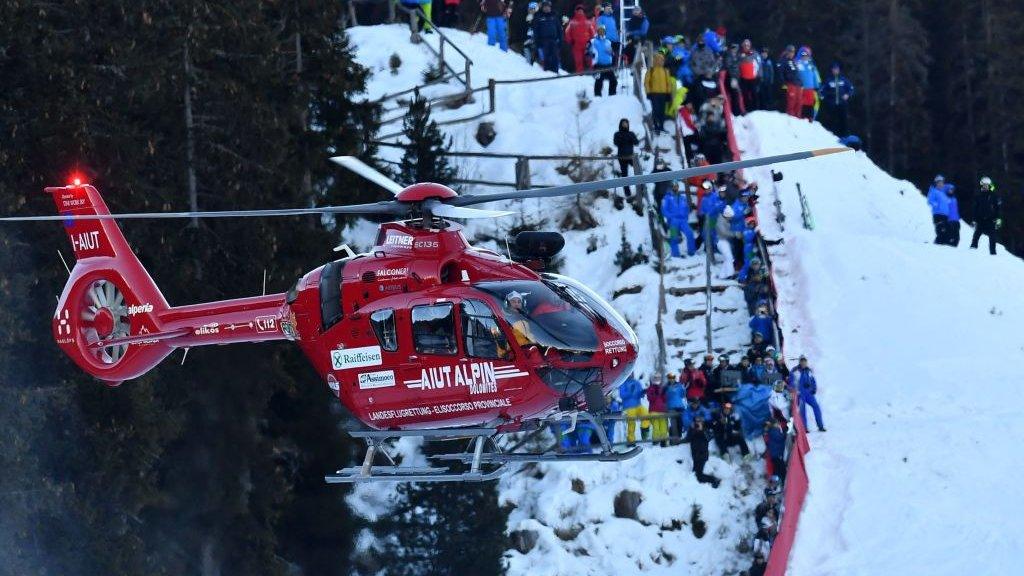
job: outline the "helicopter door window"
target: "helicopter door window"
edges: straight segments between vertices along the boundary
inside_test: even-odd
[[[457,346],[455,334],[454,307],[451,302],[439,304],[418,306],[412,307],[412,328],[415,347],[418,352],[423,354],[446,355],[453,355],[457,353]]]
[[[466,300],[461,305],[461,315],[465,350],[469,357],[489,359],[508,359],[510,355],[508,342],[501,330],[493,314],[484,302],[477,300]]]
[[[385,351],[393,352],[398,350],[396,323],[395,325],[395,315],[393,309],[382,309],[374,312],[370,317],[370,321],[372,328],[381,347]]]

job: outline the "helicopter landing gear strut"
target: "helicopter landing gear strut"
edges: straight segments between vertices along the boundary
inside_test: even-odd
[[[543,424],[570,423],[566,433],[575,430],[579,417],[589,421],[600,443],[600,452],[561,453],[551,449],[544,452],[516,452],[523,442],[518,443],[506,452],[495,442],[496,429],[487,427],[393,431],[350,431],[352,437],[362,438],[368,443],[362,466],[345,468],[325,476],[326,483],[409,482],[476,482],[494,480],[503,474],[507,465],[513,463],[585,461],[615,462],[633,458],[643,449],[637,445],[623,451],[615,451],[606,436],[601,418],[584,411],[555,414],[539,423],[537,433],[544,429]],[[468,450],[463,452],[427,455],[428,460],[446,463],[460,463],[469,467],[466,471],[457,471],[446,465],[434,466],[398,465],[387,451],[386,440],[402,437],[419,437],[433,441],[469,439]],[[378,452],[388,461],[388,465],[375,465],[374,460]]]

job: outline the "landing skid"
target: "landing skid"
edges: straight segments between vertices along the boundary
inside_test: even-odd
[[[559,413],[540,422],[545,425],[569,422],[569,432],[575,429],[578,418],[582,417],[591,423],[600,442],[600,451],[595,453],[561,453],[551,450],[543,452],[516,452],[521,443],[504,452],[496,443],[497,429],[488,427],[391,431],[350,431],[353,437],[362,438],[368,443],[362,466],[345,468],[324,477],[328,484],[345,483],[392,482],[478,482],[494,480],[504,474],[508,465],[516,463],[596,461],[616,462],[634,458],[643,448],[636,446],[617,452],[609,442],[600,418],[585,412]],[[469,466],[468,471],[458,472],[447,466],[404,466],[397,464],[387,451],[385,443],[392,438],[419,437],[429,440],[449,440],[466,439],[470,440],[471,451],[426,456],[429,460],[442,463],[458,463]],[[379,452],[389,464],[375,466],[374,459]]]

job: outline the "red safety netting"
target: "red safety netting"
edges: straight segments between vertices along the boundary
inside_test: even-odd
[[[805,456],[810,449],[803,421],[799,416],[798,401],[794,394],[791,409],[792,419],[795,432],[788,459],[783,504],[783,511],[777,534],[771,548],[765,572],[766,576],[785,576],[789,557],[795,538],[800,514],[809,486],[809,479],[806,471]],[[720,92],[724,100],[724,115],[727,131],[727,140],[733,159],[740,159],[740,154],[735,137],[729,92],[726,88],[726,73],[723,69],[719,75],[718,83]],[[771,262],[767,262],[773,297],[777,295],[775,278]],[[778,342],[779,352],[783,353],[781,334]]]

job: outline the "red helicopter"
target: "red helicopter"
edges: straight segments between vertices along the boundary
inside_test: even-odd
[[[848,150],[833,148],[571,185],[487,195],[460,195],[446,186],[426,182],[403,187],[353,157],[331,159],[395,194],[394,200],[362,205],[270,210],[111,214],[96,188],[80,182],[44,190],[53,196],[59,216],[0,217],[2,221],[63,221],[76,260],[51,322],[56,345],[85,371],[110,385],[143,375],[176,349],[204,345],[289,340],[297,343],[334,394],[365,427],[349,432],[369,444],[362,465],[326,476],[327,482],[412,481],[479,481],[497,478],[511,462],[578,460],[618,461],[636,456],[639,446],[616,451],[604,433],[605,396],[629,376],[637,356],[638,336],[619,313],[590,289],[569,277],[539,272],[492,251],[470,246],[454,219],[497,217],[512,213],[475,209],[468,206],[508,199],[566,196],[808,158]],[[389,215],[402,220],[381,224],[370,252],[350,255],[305,273],[286,293],[171,307],[127,243],[116,220],[306,215],[323,213]],[[504,433],[541,430],[548,423],[569,421],[574,428],[579,417],[590,422],[602,446],[598,452],[582,454],[530,453],[503,449],[495,439]],[[414,435],[433,440],[470,439],[468,451],[431,456],[440,465],[399,467],[385,450],[387,439]],[[516,253],[530,261],[553,257],[565,244],[557,232],[523,232],[515,238]],[[373,465],[379,451],[391,462],[387,465]],[[450,462],[468,464],[468,471],[454,471]]]

